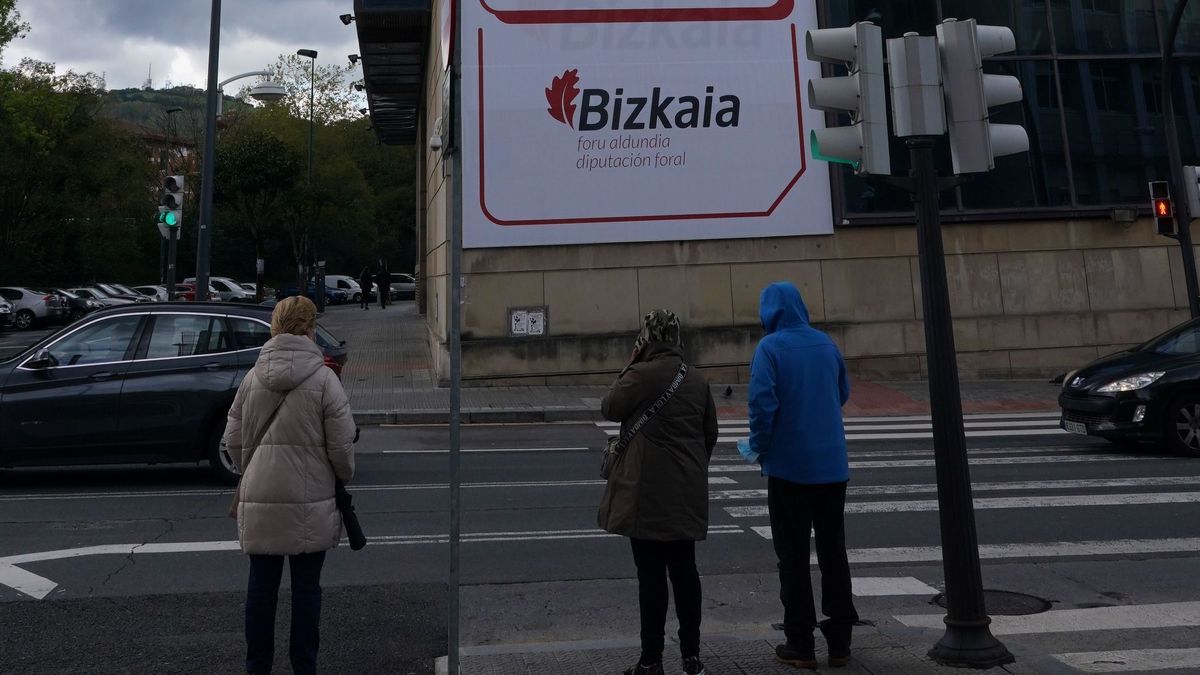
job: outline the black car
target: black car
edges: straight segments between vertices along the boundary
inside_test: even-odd
[[[1179,326],[1139,346],[1105,357],[1064,376],[1059,401],[1063,413],[1061,427],[1069,432],[1103,437],[1120,444],[1146,441],[1163,442],[1175,453],[1200,456],[1200,320],[1193,320]]]
[[[72,322],[82,318],[93,311],[103,308],[104,304],[97,300],[83,297],[65,289],[54,288],[49,291],[61,297],[69,308],[69,312],[66,318],[66,322]]]
[[[177,302],[118,306],[98,311],[48,337],[23,352],[0,363],[0,467],[126,463],[209,462],[218,479],[231,483],[237,479],[235,468],[220,444],[229,407],[237,389],[270,336],[270,309],[242,304]],[[326,333],[317,340],[325,343],[334,339]],[[335,341],[325,349],[342,346]]]

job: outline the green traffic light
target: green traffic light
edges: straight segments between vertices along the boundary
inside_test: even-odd
[[[168,211],[163,214],[163,221],[166,225],[170,227],[174,227],[178,224],[176,216],[174,212]]]
[[[820,161],[850,165],[857,171],[861,165],[860,161],[825,155],[821,151],[817,135],[815,131],[810,131],[810,145],[813,158]]]

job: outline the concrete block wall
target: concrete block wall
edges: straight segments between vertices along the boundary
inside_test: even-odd
[[[890,379],[919,378],[926,374],[919,267],[912,227],[853,227],[822,237],[470,250],[464,255],[464,375],[471,384],[552,384],[607,382],[624,363],[643,314],[654,307],[669,307],[684,320],[689,357],[719,382],[745,382],[749,358],[760,335],[757,300],[763,285],[785,279],[800,287],[815,323],[832,335],[858,377]],[[961,373],[966,378],[1038,378],[1053,375],[1109,352],[1140,342],[1187,318],[1178,248],[1153,234],[1147,221],[1125,226],[1104,220],[1061,221],[946,226],[947,269]],[[548,305],[548,337],[531,339],[508,337],[508,307]],[[444,333],[432,328],[431,339],[444,365]]]

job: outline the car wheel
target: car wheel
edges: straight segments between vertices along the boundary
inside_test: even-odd
[[[17,312],[14,318],[14,325],[17,329],[22,330],[30,329],[34,326],[35,316],[31,310],[25,309]]]
[[[356,303],[361,303],[362,299],[362,294],[360,293],[355,293],[353,297],[353,302]]]
[[[236,485],[240,478],[240,473],[222,442],[225,429],[226,417],[222,414],[214,425],[209,438],[209,463],[214,476],[218,482],[228,485]]]
[[[1166,421],[1166,437],[1169,448],[1175,453],[1194,456],[1200,456],[1200,395],[1192,394],[1185,394],[1178,397],[1168,406]]]

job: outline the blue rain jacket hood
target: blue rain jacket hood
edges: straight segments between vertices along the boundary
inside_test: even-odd
[[[750,448],[760,453],[763,474],[800,484],[822,484],[848,481],[849,473],[842,408],[849,398],[850,386],[843,358],[830,338],[810,325],[808,311],[797,288],[792,283],[778,282],[763,289],[760,301],[760,316],[766,335],[759,343],[752,362],[749,395]]]

